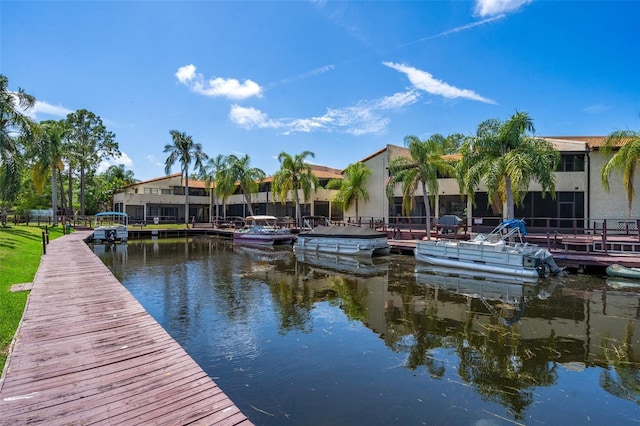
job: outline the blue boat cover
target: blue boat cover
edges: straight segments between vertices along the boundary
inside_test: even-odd
[[[525,223],[523,219],[509,219],[511,220],[506,220],[502,222],[502,226],[506,228],[519,228],[522,235],[527,235],[527,233]]]

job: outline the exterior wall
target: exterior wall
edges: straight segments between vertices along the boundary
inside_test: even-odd
[[[548,139],[561,153],[586,153],[585,171],[565,171],[556,173],[556,192],[580,194],[585,203],[584,216],[601,222],[604,219],[615,220],[640,219],[640,197],[636,197],[629,216],[627,216],[627,204],[620,174],[616,172],[610,176],[611,191],[607,192],[602,187],[600,175],[602,168],[611,155],[605,156],[598,150],[589,152],[584,142],[553,139]],[[368,202],[359,201],[359,213],[361,220],[389,218],[390,204],[386,194],[386,184],[389,178],[388,167],[390,158],[401,155],[408,156],[408,150],[402,146],[389,145],[362,161],[372,172],[367,182],[367,188],[370,198]],[[122,208],[128,213],[140,208],[146,209],[150,206],[176,206],[179,217],[184,217],[184,195],[174,195],[162,194],[162,189],[169,190],[181,186],[181,175],[177,174],[129,186],[125,191],[114,195],[114,211]],[[270,191],[251,195],[254,206],[259,205],[260,211],[277,216],[293,216],[294,214],[277,214],[295,211],[292,194],[288,194],[285,206]],[[328,211],[334,216],[338,206],[331,201],[338,191],[320,188],[310,196],[306,204],[301,190],[300,199],[305,211],[316,214],[316,205],[321,206],[317,210]],[[461,197],[457,181],[452,178],[439,179],[439,189],[432,212],[436,217],[448,212],[440,212],[439,207],[455,197]],[[212,215],[216,213],[214,201],[208,196],[189,196],[190,208],[208,208]],[[225,200],[226,212],[231,206],[235,206],[234,210],[246,214],[242,208],[245,202],[243,194],[235,194]],[[344,212],[344,219],[355,220],[355,203]],[[538,183],[532,182],[529,187],[529,192],[540,192],[541,188]],[[394,197],[402,197],[400,185],[394,189]],[[634,185],[637,191],[640,186],[640,174],[635,178]],[[158,194],[144,194],[145,188],[153,188]],[[467,202],[469,217],[473,216],[470,202]],[[481,184],[477,193],[487,192]],[[422,197],[421,189],[417,189],[416,196]]]
[[[638,196],[640,189],[640,174],[637,174],[634,181],[634,186],[636,195],[629,215],[627,217],[628,209],[628,205],[625,192],[622,181],[622,175],[617,171],[612,173],[609,177],[610,190],[608,192],[604,190],[601,181],[601,171],[606,162],[611,158],[612,154],[606,155],[599,151],[594,151],[589,154],[590,172],[591,170],[589,191],[592,195],[590,198],[589,214],[591,218],[613,220],[618,219],[622,220],[627,219],[640,219],[640,196]]]
[[[370,198],[368,202],[359,201],[359,214],[364,221],[373,218],[389,218],[389,203],[385,189],[388,178],[388,170],[389,160],[397,156],[410,156],[406,148],[388,144],[384,149],[364,160],[364,164],[371,169],[372,173],[367,183],[367,188]],[[589,163],[587,162],[585,172],[556,171],[556,192],[562,192],[581,193],[586,201],[591,193],[598,194],[602,192],[601,186],[594,188],[592,176],[591,181],[591,187],[589,187]],[[430,194],[435,196],[435,203],[432,207],[432,215],[438,217],[449,212],[444,210],[440,213],[440,206],[445,204],[440,199],[450,200],[454,197],[460,197],[460,189],[456,179],[452,178],[441,178],[439,182],[439,189],[438,194]],[[587,147],[585,142],[564,140],[548,139],[558,151],[566,153],[587,153]],[[532,181],[529,187],[529,192],[541,192],[541,184]],[[355,204],[345,211],[345,217],[355,218]],[[415,197],[421,197],[415,201],[422,203],[423,192],[419,187],[415,193]],[[400,184],[394,190],[394,197],[401,198],[402,194]],[[473,216],[472,205],[467,202],[469,217]],[[486,193],[486,187],[479,185],[478,193]],[[418,205],[415,210],[423,210]],[[598,186],[599,184],[599,168],[598,170]]]

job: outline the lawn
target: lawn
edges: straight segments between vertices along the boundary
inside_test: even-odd
[[[13,293],[9,290],[13,284],[27,283],[33,280],[39,265],[43,250],[42,243],[42,233],[45,229],[44,225],[40,227],[34,225],[9,225],[5,227],[0,226],[0,371],[4,368],[10,344],[23,314],[27,298],[29,292],[20,292]],[[48,227],[49,235],[49,240],[55,239],[63,234],[62,226]]]

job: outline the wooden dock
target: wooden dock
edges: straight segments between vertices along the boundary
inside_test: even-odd
[[[50,243],[38,269],[22,320],[16,335],[0,384],[0,425],[42,424],[51,425],[126,424],[143,424],[252,425],[246,417],[182,348],[144,309],[82,241],[91,234],[85,231],[65,236]]]

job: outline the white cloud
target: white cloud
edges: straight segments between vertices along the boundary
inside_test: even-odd
[[[99,165],[97,171],[99,173],[104,173],[110,166],[115,165],[120,165],[120,164],[124,165],[126,169],[131,169],[133,165],[133,161],[125,152],[121,152],[120,156],[116,158],[107,158],[102,160]]]
[[[268,119],[268,115],[255,108],[251,107],[243,107],[233,104],[231,108],[229,115],[230,120],[242,127],[249,129],[255,127],[262,128],[266,128],[270,127],[274,128],[281,127],[278,123]]]
[[[419,99],[419,95],[415,90],[410,90],[406,92],[398,92],[393,95],[382,98],[375,103],[377,108],[385,110],[388,109],[395,109],[403,107],[414,103]]]
[[[36,100],[34,106],[29,109],[22,109],[22,113],[34,120],[38,121],[38,114],[42,114],[55,116],[63,118],[73,111],[66,108],[60,105],[53,105],[46,102]],[[16,104],[17,106],[17,101],[13,100]]]
[[[532,2],[534,0],[477,0],[474,10],[475,14],[482,17],[489,16],[494,16],[515,11]]]
[[[145,157],[145,158],[154,165],[164,167],[165,164],[159,161],[153,154],[150,154]]]
[[[610,109],[610,107],[606,105],[600,104],[595,104],[584,108],[584,112],[591,114],[598,114]]]
[[[452,99],[459,98],[463,98],[491,104],[495,104],[495,101],[481,96],[472,90],[466,89],[459,89],[433,77],[430,73],[406,65],[389,62],[382,62],[388,67],[394,69],[405,74],[413,86],[428,93],[441,96]]]
[[[266,128],[281,129],[284,134],[301,133],[308,133],[320,131],[329,132],[342,132],[355,135],[378,133],[384,131],[390,122],[389,118],[381,116],[380,112],[397,109],[415,103],[419,97],[419,93],[413,90],[406,92],[399,93],[371,101],[361,101],[354,106],[342,108],[328,108],[324,115],[305,118],[285,118],[275,119],[269,118],[267,114],[255,108],[250,108],[233,105],[229,114],[230,120],[238,125],[247,129],[258,128]]]
[[[334,69],[335,69],[335,65],[331,64],[330,65],[326,65],[298,75],[280,80],[278,83],[287,83],[300,80],[319,75],[323,74]]]
[[[242,84],[239,80],[231,78],[225,79],[219,77],[206,80],[202,74],[196,72],[196,67],[191,64],[179,68],[175,75],[180,83],[186,86],[192,91],[199,94],[212,97],[224,97],[236,100],[245,99],[254,96],[261,97],[262,93],[262,88],[258,84],[251,80],[245,80]]]

